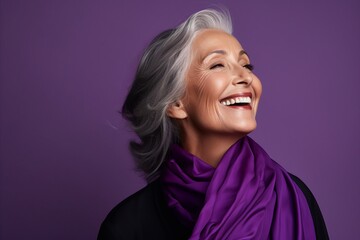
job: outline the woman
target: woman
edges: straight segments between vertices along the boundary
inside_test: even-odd
[[[329,239],[321,213],[315,200],[309,189],[296,177],[288,173],[270,158],[262,148],[246,135],[256,128],[256,113],[262,90],[260,81],[253,72],[249,57],[239,42],[231,34],[232,28],[229,14],[213,10],[203,10],[191,16],[177,28],[163,32],[155,38],[146,50],[138,67],[134,82],[123,106],[123,115],[132,125],[140,140],[129,143],[131,150],[137,162],[138,169],[142,170],[149,183],[146,187],[123,201],[111,211],[101,226],[98,239]]]

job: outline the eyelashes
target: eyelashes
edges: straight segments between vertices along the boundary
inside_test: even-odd
[[[220,68],[224,67],[224,65],[219,63],[217,64],[215,64],[210,67],[210,70],[217,69],[215,68]]]
[[[250,71],[254,70],[254,66],[251,64],[247,64],[242,67],[249,69]]]
[[[218,63],[216,64],[215,64],[211,66],[210,65],[210,70],[217,69],[215,68],[220,68],[224,67],[224,64]],[[251,64],[247,64],[242,66],[245,68],[246,68],[251,71],[254,70],[254,66]]]

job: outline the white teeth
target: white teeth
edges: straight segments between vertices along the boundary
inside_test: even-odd
[[[225,105],[226,106],[232,105],[236,103],[251,103],[251,98],[249,97],[235,97],[237,98],[228,99],[221,102],[221,104]]]

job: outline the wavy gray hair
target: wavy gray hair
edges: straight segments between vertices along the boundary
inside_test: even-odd
[[[138,169],[142,171],[148,181],[154,180],[158,175],[159,169],[164,161],[168,150],[171,144],[179,141],[179,131],[173,121],[167,116],[166,111],[169,105],[177,101],[183,97],[185,92],[185,75],[190,64],[191,54],[191,43],[199,31],[206,29],[218,29],[231,34],[232,32],[232,25],[230,16],[227,11],[220,11],[212,9],[207,9],[198,12],[192,15],[184,22],[177,27],[163,32],[156,36],[145,51],[138,66],[134,81],[125,101],[122,110],[122,116],[130,122],[140,141],[130,141],[130,149],[135,159]]]

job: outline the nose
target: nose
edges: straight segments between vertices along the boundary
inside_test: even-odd
[[[241,84],[247,86],[251,84],[253,79],[252,75],[250,70],[244,66],[241,66],[241,65],[234,68],[234,75],[233,84],[236,85]]]

